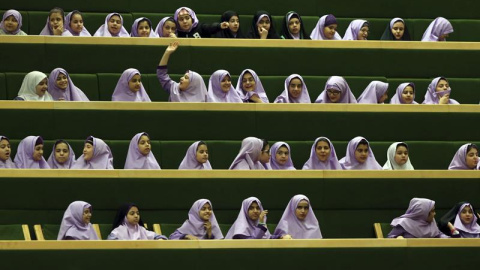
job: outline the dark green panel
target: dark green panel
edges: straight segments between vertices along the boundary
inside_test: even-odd
[[[0,99],[5,100],[7,99],[7,87],[6,78],[5,74],[1,73],[0,74]]]

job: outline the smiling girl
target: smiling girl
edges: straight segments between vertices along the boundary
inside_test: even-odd
[[[75,86],[67,71],[62,68],[55,68],[50,74],[48,81],[48,90],[54,100],[59,101],[89,101],[88,97],[84,93],[82,90]]]
[[[334,15],[330,14],[320,17],[320,18],[312,32],[310,36],[312,40],[342,40],[341,36],[338,34],[337,30],[338,24],[336,19]]]
[[[316,103],[358,103],[350,88],[348,84],[344,78],[339,76],[331,76],[327,81],[325,85],[324,90],[320,93],[315,102]]]
[[[188,218],[183,224],[183,225],[173,232],[169,237],[170,240],[194,240],[217,239],[223,239],[223,235],[221,231],[212,208],[212,203],[207,199],[199,199],[194,203],[190,209],[188,214]]]
[[[265,91],[262,83],[259,77],[256,72],[250,69],[243,70],[238,79],[236,90],[238,94],[242,99],[245,104],[250,102],[255,103],[269,103],[269,101]]]
[[[108,145],[102,140],[93,136],[89,136],[86,140],[84,145],[83,154],[77,159],[75,163],[70,169],[113,169],[113,157],[110,149]]]
[[[151,20],[145,17],[140,17],[135,20],[132,26],[131,31],[131,37],[158,37],[157,33],[152,29],[152,25]]]
[[[311,102],[307,87],[303,79],[299,74],[293,74],[286,78],[284,86],[284,91],[275,99],[274,103],[311,103]]]
[[[48,83],[46,74],[38,71],[32,71],[25,76],[17,96],[14,100],[37,101],[53,101],[52,96],[48,92]]]
[[[130,143],[127,155],[125,164],[124,169],[161,169],[152,151],[151,146],[150,136],[145,132],[141,132],[136,134],[132,139]]]
[[[142,83],[141,79],[141,75],[138,70],[133,68],[129,68],[123,72],[121,76],[118,81],[114,91],[112,95],[112,101],[121,101],[144,102],[151,102],[151,101]]]
[[[476,212],[474,207],[471,203],[467,202],[459,202],[449,211],[441,218],[438,225],[440,229],[443,233],[452,237],[471,238],[480,238],[480,230],[479,219],[480,215]]]
[[[353,20],[348,27],[343,38],[343,40],[367,40],[367,39],[369,32],[369,25],[368,21],[359,19],[355,20]]]
[[[82,201],[73,201],[68,207],[65,212],[63,216],[58,235],[57,240],[99,240],[98,236],[93,227],[91,223],[92,211],[92,207],[89,203]]]
[[[216,70],[211,76],[209,80],[207,99],[207,102],[215,102],[236,103],[243,103],[242,99],[232,85],[231,76],[229,72],[225,70]]]
[[[2,21],[0,23],[0,35],[28,35],[23,31],[21,30],[22,24],[22,17],[20,13],[16,10],[10,9],[12,10],[7,10],[3,15]]]
[[[42,137],[38,136],[28,136],[21,141],[18,146],[16,155],[14,161],[17,168],[22,169],[50,169],[50,167],[46,161],[43,156],[43,152],[44,142]]]

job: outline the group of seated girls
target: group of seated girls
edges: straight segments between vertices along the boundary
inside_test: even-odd
[[[230,10],[225,12],[217,23],[208,24],[200,22],[193,10],[187,7],[179,7],[172,17],[163,17],[154,30],[151,20],[145,17],[137,18],[133,23],[130,34],[124,27],[122,16],[118,13],[111,13],[106,16],[104,24],[99,27],[93,36],[116,37],[151,37],[156,38],[160,37],[207,38],[212,37],[225,38],[276,39],[342,40],[342,36],[337,32],[338,23],[335,15],[329,14],[320,17],[313,31],[308,35],[301,17],[296,11],[289,11],[282,20],[282,28],[280,32],[276,31],[273,22],[272,17],[267,11],[259,10],[254,14],[249,31],[245,37],[240,27],[240,17],[238,13]],[[76,9],[65,16],[61,8],[56,7],[50,11],[46,24],[39,35],[76,36],[92,36],[84,25],[84,19],[82,13]],[[450,22],[441,16],[430,23],[422,37],[421,41],[445,41],[449,34],[453,32],[453,28]],[[412,40],[405,22],[402,18],[393,18],[387,26],[380,40],[400,40],[405,41]],[[0,33],[10,35],[27,35],[21,30],[22,22],[21,14],[15,10],[9,10],[4,13]],[[350,23],[344,35],[343,40],[367,40],[370,28],[370,23],[362,19],[356,19]]]
[[[107,144],[102,140],[89,135],[84,144],[83,154],[77,159],[71,146],[64,140],[57,140],[47,161],[43,156],[43,139],[39,136],[28,136],[19,143],[14,161],[11,158],[11,148],[9,138],[0,135],[0,168],[39,169],[114,169],[112,152]],[[387,150],[387,161],[383,167],[377,162],[368,142],[365,138],[359,136],[354,138],[348,143],[345,157],[338,159],[333,143],[327,137],[318,137],[312,145],[309,159],[304,163],[303,170],[414,170],[409,157],[409,149],[407,144],[403,142],[394,142]],[[291,150],[289,144],[281,141],[273,144],[271,148],[268,141],[253,137],[247,137],[242,141],[240,151],[230,166],[229,170],[296,170],[291,158]],[[124,169],[161,169],[152,151],[150,136],[144,132],[140,132],[133,137],[130,142]],[[207,144],[201,140],[190,145],[178,169],[183,170],[212,170]],[[467,143],[460,147],[450,163],[449,170],[472,170],[479,169],[480,165],[478,161],[478,148],[475,144]]]

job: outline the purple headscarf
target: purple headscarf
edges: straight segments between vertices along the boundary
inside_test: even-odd
[[[133,68],[129,68],[123,72],[121,76],[118,81],[114,91],[112,95],[112,101],[121,101],[144,102],[152,102],[148,95],[142,83],[140,83],[140,88],[137,92],[133,92],[129,87],[129,83],[132,78],[136,75],[141,75],[138,70]]]
[[[327,39],[324,34],[324,28],[328,26],[329,25],[325,25],[327,17],[330,17],[328,16],[335,18],[332,14],[328,14],[321,17],[318,21],[310,36],[312,40],[329,40],[331,39]],[[330,40],[342,40],[342,38],[338,33],[336,30],[334,37]]]
[[[431,200],[422,198],[413,198],[410,202],[409,206],[405,214],[399,217],[392,220],[391,227],[400,226],[406,231],[417,238],[433,238],[437,236],[441,233],[438,228],[435,220],[429,223],[427,219],[431,210],[432,210],[435,205],[435,202]]]
[[[141,153],[138,145],[141,137],[145,135],[145,136],[149,137],[148,133],[142,132],[135,135],[130,142],[129,148],[125,164],[124,169],[161,169],[152,151],[149,152],[146,156]]]
[[[447,79],[443,77],[435,77],[429,85],[427,91],[425,95],[425,99],[422,104],[439,104],[440,98],[447,94],[450,95],[451,91],[451,89],[449,86],[447,90],[439,92],[436,92],[436,88],[440,80],[444,80],[447,81]],[[449,100],[448,104],[459,104],[456,100],[449,98]]]
[[[435,41],[433,42],[439,41],[440,36],[454,32],[453,28],[450,22],[446,19],[442,17],[438,17],[433,21],[432,21],[424,33],[422,37],[421,41]]]
[[[450,164],[448,168],[448,170],[471,170],[467,165],[466,160],[467,154],[467,150],[469,146],[474,145],[470,143],[466,144],[462,145],[457,151]]]
[[[247,137],[242,141],[241,148],[238,155],[236,157],[229,168],[231,170],[264,170],[265,168],[259,160],[263,146],[263,141],[255,137]]]
[[[357,19],[358,20],[353,20],[349,25],[347,29],[343,38],[343,40],[358,40],[358,35],[361,29],[365,23],[369,23],[365,20]]]
[[[88,97],[84,94],[82,90],[75,86],[67,71],[61,68],[55,68],[50,74],[48,81],[48,90],[54,100],[64,99],[66,101],[89,101]],[[67,83],[67,87],[64,91],[58,87],[56,83],[58,77],[60,73],[64,74],[67,78],[68,82]]]
[[[0,169],[3,169],[16,168],[15,164],[11,159],[11,157],[9,157],[6,161],[0,160]],[[0,135],[0,143],[3,140],[8,140],[6,141],[10,142],[8,138]],[[11,152],[10,153],[11,155]]]
[[[124,28],[123,23],[123,17],[118,13],[111,13],[106,16],[105,23],[101,26],[99,28],[93,36],[110,37],[114,36],[110,32],[108,28],[108,23],[112,16],[116,15],[119,16],[119,17],[121,21],[121,29],[117,36],[114,37],[130,37],[130,36],[127,30]]]
[[[293,164],[291,157],[291,152],[290,147],[287,143],[283,142],[277,142],[272,145],[270,149],[271,153],[270,160],[270,165],[273,170],[296,170],[296,169]],[[279,164],[276,160],[276,154],[280,147],[281,147],[284,146],[288,149],[289,155],[288,154],[288,159],[285,165],[283,165]]]
[[[202,143],[202,141],[197,141],[190,146],[187,151],[186,154],[179,167],[179,169],[183,169],[202,170],[212,170],[212,168],[209,161],[207,159],[207,162],[203,163],[198,162],[196,158],[196,153],[200,143]]]
[[[75,161],[75,154],[72,148],[66,141],[62,140],[59,140],[54,144],[53,149],[47,161],[47,162],[51,169],[69,169],[74,165]],[[55,150],[56,146],[61,143],[65,143],[68,146],[69,150],[69,157],[67,161],[65,163],[61,164],[56,160],[55,155]]]
[[[403,83],[398,86],[396,90],[396,94],[391,98],[390,103],[391,104],[406,104],[403,99],[402,96],[404,90],[407,86],[411,86],[413,89],[413,102],[410,104],[419,104],[414,100],[415,98],[415,87],[414,83],[408,82],[407,83]]]
[[[208,102],[214,102],[237,103],[243,103],[242,99],[231,84],[230,88],[228,92],[224,92],[221,87],[221,81],[228,75],[231,79],[231,76],[229,72],[225,70],[216,70],[211,76],[209,80],[207,99]]]
[[[338,102],[335,103],[357,103],[355,96],[352,93],[348,84],[344,78],[339,76],[331,76],[327,81],[324,89],[317,98],[315,102],[316,103],[332,103],[328,95],[327,91],[328,89],[332,89],[340,91],[340,98]]]
[[[175,22],[175,21],[173,17],[165,17],[161,19],[161,20],[157,26],[155,30],[156,34],[157,32],[158,37],[163,38],[163,27],[166,22],[166,21],[170,19],[174,24]]]
[[[94,136],[89,136],[86,141],[93,141],[93,154],[92,158],[87,162],[84,158],[84,153],[77,159],[75,164],[70,169],[113,169],[113,157],[110,149],[108,145],[102,140],[98,138],[92,137]]]
[[[293,239],[319,239],[323,238],[321,232],[319,224],[311,206],[309,199],[304,195],[299,194],[294,196],[290,201],[285,210],[275,230],[274,235],[284,235],[288,234],[292,236]],[[303,200],[307,201],[309,205],[309,209],[307,214],[304,220],[299,220],[295,214],[298,204]]]
[[[176,82],[173,84],[170,90],[170,94],[169,101],[174,102],[206,102],[207,96],[207,89],[204,82],[202,77],[198,73],[193,71],[189,71],[189,78],[190,82],[186,90],[180,90],[179,87],[180,84]]]
[[[264,209],[259,199],[255,197],[249,197],[242,202],[241,208],[236,220],[229,230],[224,239],[232,239],[236,235],[252,236],[256,227],[257,227],[259,221],[254,221],[249,218],[248,212],[250,205],[254,202],[258,203],[261,213]],[[263,239],[269,239],[270,235],[268,228]],[[265,221],[266,223],[266,216]]]
[[[307,87],[303,79],[300,75],[296,74],[293,74],[286,78],[284,86],[284,91],[275,99],[274,103],[311,103],[311,102]],[[299,97],[295,98],[291,97],[289,91],[289,86],[292,79],[299,79],[302,83],[302,91]]]
[[[36,88],[38,84],[42,81],[47,78],[46,74],[38,71],[32,71],[25,76],[17,96],[26,101],[54,101],[48,90],[47,90],[43,96],[39,96],[36,92]]]
[[[339,162],[333,145],[329,139],[325,137],[318,137],[315,141],[311,148],[310,158],[307,160],[302,169],[305,170],[343,170],[343,169]],[[319,160],[316,154],[316,146],[320,140],[325,140],[328,142],[330,149],[330,154],[327,161],[323,162]]]
[[[339,162],[344,170],[383,170],[376,160],[372,150],[368,141],[363,137],[359,136],[354,138],[348,143],[347,147],[346,156],[339,161]],[[368,156],[365,162],[362,164],[357,161],[355,157],[355,153],[357,148],[359,144],[363,140],[367,141],[368,146]]]
[[[399,144],[402,144],[407,145],[406,143],[402,142],[396,142],[392,144],[391,144],[387,151],[387,160],[383,167],[384,170],[414,170],[414,168],[410,160],[410,156],[408,156],[408,159],[406,163],[402,165],[399,165],[395,160],[396,151]],[[408,151],[408,146],[407,149]]]
[[[195,12],[191,9],[187,7],[181,7],[177,9],[174,14],[174,19],[177,25],[177,31],[185,32],[179,27],[178,18],[180,11],[185,10],[186,10],[191,17],[192,19],[192,24],[191,28],[186,31],[189,32],[198,25],[199,21],[196,16]]]
[[[50,14],[47,18],[46,24],[39,35],[44,35],[48,36],[50,35],[54,35],[54,33],[52,28],[50,24]],[[65,23],[66,25],[66,21],[64,16],[63,19],[64,28],[61,36],[73,36],[67,29]],[[60,13],[58,12],[53,12],[56,13]]]
[[[28,136],[21,141],[18,146],[16,155],[14,159],[15,164],[17,168],[22,169],[51,169],[42,155],[40,162],[33,159],[33,155],[35,148],[36,144],[43,144],[43,138],[39,136]]]
[[[72,238],[78,240],[97,240],[99,239],[91,223],[85,224],[83,220],[83,216],[84,210],[88,208],[92,211],[92,207],[89,203],[82,201],[74,201],[69,205],[64,214],[58,235],[57,240],[63,240],[67,238]]]
[[[91,37],[91,35],[84,25],[83,28],[81,32],[80,33],[76,33],[70,26],[71,21],[74,14],[78,14],[82,16],[82,20],[83,19],[83,15],[77,10],[75,10],[71,12],[67,14],[67,15],[65,18],[65,28],[74,36],[86,36]]]
[[[7,10],[3,15],[2,21],[0,23],[0,29],[1,29],[7,34],[16,35],[21,31],[22,21],[22,17],[20,13],[16,10],[10,9],[12,10]],[[4,22],[9,16],[13,16],[18,22],[18,26],[17,29],[12,32],[8,32],[5,27]]]
[[[157,33],[154,30],[152,26],[151,20],[145,17],[140,17],[135,20],[132,26],[131,33],[131,37],[139,37],[138,28],[138,24],[143,20],[147,21],[150,27],[150,30],[149,37],[158,37]]]
[[[357,100],[358,103],[377,104],[378,104],[381,97],[387,92],[389,84],[379,81],[372,81],[366,88],[364,91]]]
[[[254,95],[252,94],[257,94],[260,99],[265,103],[269,103],[269,101],[261,81],[255,71],[254,71],[250,69],[247,69],[243,70],[238,79],[236,90],[239,96],[242,98],[243,102],[248,102],[248,100]],[[242,81],[243,77],[246,72],[249,72],[252,76],[255,82],[255,89],[252,91],[247,92],[242,90]]]
[[[204,226],[205,221],[202,220],[199,215],[199,212],[203,206],[207,203],[212,207],[212,213],[211,211],[210,221],[212,228],[212,234],[214,237],[214,239],[223,239],[223,235],[221,231],[213,211],[213,207],[211,202],[207,199],[200,199],[195,202],[190,209],[188,214],[188,218],[178,230],[181,234],[189,234],[194,236],[200,239],[204,238],[207,233]]]
[[[477,219],[476,213],[472,213],[473,218],[470,224],[465,224],[461,221],[460,216],[461,213],[463,209],[467,206],[469,206],[472,210],[473,208],[470,203],[465,203],[460,207],[454,222],[454,227],[459,230],[465,232],[472,234],[480,234],[480,227],[477,223]]]

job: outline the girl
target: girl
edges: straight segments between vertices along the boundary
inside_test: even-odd
[[[324,90],[320,93],[315,102],[316,103],[357,103],[355,97],[352,93],[348,84],[344,78],[339,76],[331,76],[326,82]]]
[[[84,145],[83,154],[77,159],[75,163],[70,169],[113,169],[113,157],[110,149],[106,143],[102,140],[93,136],[89,136],[86,140]]]
[[[130,37],[129,33],[127,31],[124,27],[123,24],[123,20],[122,16],[118,13],[111,13],[106,16],[105,23],[101,26],[99,28],[94,35],[95,36],[110,37]]]
[[[10,142],[8,138],[4,136],[0,136],[0,169],[3,169],[16,168],[15,164],[11,159],[11,147]]]
[[[406,41],[410,41],[411,39],[408,29],[403,19],[399,18],[393,18],[385,30],[380,39],[383,40],[394,40],[396,41],[401,40]]]
[[[112,226],[112,231],[109,235],[107,239],[110,240],[167,240],[167,236],[159,235],[151,231],[146,230],[143,222],[140,216],[139,210],[136,204],[130,203],[126,203],[121,206],[118,210]]]
[[[359,19],[355,20],[353,20],[349,25],[347,29],[343,38],[343,40],[367,40],[367,39],[369,32],[369,25],[368,21]]]
[[[183,224],[183,225],[176,230],[170,235],[169,239],[174,240],[188,240],[211,239],[223,239],[223,235],[220,229],[217,221],[213,212],[211,202],[207,199],[200,199],[195,202],[190,209],[188,214],[188,218]]]
[[[70,169],[75,163],[75,153],[71,147],[66,141],[62,140],[57,140],[54,145],[52,152],[47,161],[51,169]]]
[[[166,37],[175,38],[177,37],[177,29],[174,18],[172,17],[164,17],[159,23],[156,28],[155,32],[157,33],[158,37],[162,38]]]
[[[125,164],[124,169],[161,169],[151,149],[151,145],[150,136],[146,132],[142,132],[136,134],[132,139],[130,143]]]
[[[60,7],[56,7],[51,10],[50,10],[45,27],[41,31],[40,35],[46,35],[67,36],[72,36],[72,34],[66,29],[65,24],[65,17],[63,9],[59,8]]]
[[[249,69],[244,69],[240,75],[237,83],[236,90],[238,94],[242,99],[244,103],[252,102],[255,103],[269,103],[269,101],[263,86],[257,74],[253,70]]]
[[[44,142],[42,137],[38,136],[28,136],[21,141],[18,146],[16,155],[14,161],[17,168],[22,169],[51,169],[43,156],[43,150]]]
[[[169,95],[169,101],[174,102],[206,102],[207,90],[202,77],[197,73],[193,71],[188,71],[180,78],[180,82],[178,83],[170,79],[168,72],[167,65],[171,54],[175,52],[179,45],[177,41],[169,45],[161,59],[158,67],[157,68],[157,76],[163,88]]]
[[[156,33],[152,29],[152,25],[151,20],[145,17],[140,17],[134,21],[131,31],[131,37],[158,37]]]
[[[284,239],[287,235],[294,239],[323,239],[320,228],[319,223],[314,213],[309,200],[305,195],[298,194],[294,196],[290,201],[285,210],[275,230],[274,234],[283,236]]]
[[[307,87],[303,79],[300,75],[296,74],[292,74],[285,80],[284,91],[275,99],[274,103],[311,103],[311,102]]]
[[[456,100],[450,99],[451,89],[448,82],[446,78],[442,77],[438,77],[434,79],[429,85],[426,93],[424,102],[421,104],[460,104]]]
[[[462,145],[457,151],[450,164],[448,169],[451,170],[472,170],[476,169],[478,162],[478,147],[474,144],[468,143],[463,145]]]
[[[473,205],[467,202],[459,202],[448,212],[442,217],[439,223],[439,228],[444,234],[452,237],[471,238],[480,238],[480,227],[478,223],[479,221],[477,217],[478,213],[474,209]]]
[[[289,11],[285,16],[283,20],[283,24],[281,38],[284,39],[310,39],[305,30],[305,28],[302,20],[299,14],[294,11]]]
[[[264,165],[269,162],[270,156],[270,148],[267,141],[263,140],[253,137],[247,137],[242,141],[241,148],[238,155],[232,163],[229,169],[232,170],[263,170],[268,169],[268,165]]]
[[[446,19],[442,17],[438,17],[433,21],[432,21],[424,33],[422,37],[421,41],[434,41],[432,42],[441,41],[446,41],[446,39],[449,35],[449,34],[454,32],[453,28],[450,22]]]
[[[376,160],[367,140],[364,138],[359,136],[354,138],[348,143],[347,147],[346,156],[339,161],[339,162],[344,170],[381,170],[382,168]]]
[[[89,203],[82,201],[73,201],[68,207],[65,212],[63,217],[58,235],[57,240],[100,240],[92,225],[90,222],[92,215],[92,207]]]
[[[18,95],[15,99],[17,100],[34,101],[53,101],[52,96],[46,91],[48,90],[47,77],[44,73],[37,71],[32,71],[25,76],[20,89]]]
[[[318,137],[312,146],[309,160],[307,160],[302,169],[305,170],[341,170],[343,169],[339,162],[333,145],[329,139],[325,137]]]
[[[179,167],[180,170],[186,169],[203,170],[213,170],[208,159],[209,157],[208,149],[206,143],[202,141],[197,141],[190,146],[187,151],[186,154]]]
[[[66,23],[67,23],[66,28],[73,36],[86,36],[90,37],[91,35],[85,27],[84,25],[83,16],[80,11],[76,10],[73,11],[69,13],[68,13],[65,19]]]
[[[253,18],[251,28],[247,36],[248,38],[257,39],[280,39],[279,35],[276,33],[271,15],[266,11],[261,10],[256,12]]]
[[[12,10],[7,10],[3,15],[2,21],[0,23],[0,35],[28,35],[23,31],[21,30],[22,22],[22,17],[20,13],[16,10],[10,9]]]
[[[207,97],[207,102],[215,102],[238,103],[243,103],[242,99],[234,88],[233,88],[231,80],[231,76],[229,72],[225,70],[216,70],[212,75],[209,80],[208,90]]]
[[[388,235],[388,238],[450,238],[442,233],[438,228],[434,218],[435,214],[435,202],[431,200],[422,198],[413,198],[410,202],[409,206],[405,214],[395,219],[391,222],[392,230]]]
[[[273,170],[296,170],[296,169],[293,164],[290,153],[291,153],[290,147],[287,143],[283,142],[277,142],[272,145],[271,149],[271,153],[274,155],[270,155],[270,163]]]
[[[415,170],[411,163],[409,157],[409,152],[408,145],[403,142],[396,142],[391,145],[388,149],[387,154],[387,160],[383,168],[385,170]]]
[[[196,16],[195,12],[191,9],[187,7],[181,7],[176,10],[174,15],[174,19],[177,25],[178,37],[192,38],[208,38],[217,33],[223,29],[227,29],[229,27],[229,23],[224,21],[225,22],[220,23],[206,24],[200,23]]]
[[[215,36],[219,38],[245,38],[245,37],[240,28],[240,25],[239,16],[237,12],[230,10],[228,11],[227,11],[222,14],[220,22],[228,22],[229,26],[225,29],[220,30],[222,31],[217,32]]]
[[[317,23],[310,36],[312,40],[342,40],[342,37],[338,34],[337,30],[338,24],[336,19],[334,15],[330,14],[321,17]]]
[[[89,101],[88,97],[84,93],[82,90],[75,86],[69,75],[67,71],[61,68],[55,68],[50,74],[48,81],[48,88],[51,95],[54,100],[61,101]]]
[[[121,101],[144,102],[151,102],[151,101],[141,81],[141,75],[138,70],[133,68],[129,68],[123,72],[119,80],[118,81],[112,96],[112,101]]]
[[[391,104],[418,104],[415,100],[414,102],[415,94],[415,85],[410,82],[406,82],[408,83],[403,83],[398,86],[396,90],[396,94],[391,98],[390,103]]]
[[[357,103],[376,104],[383,104],[388,97],[387,91],[388,89],[388,83],[380,82],[382,81],[372,81],[366,88],[357,100]]]

